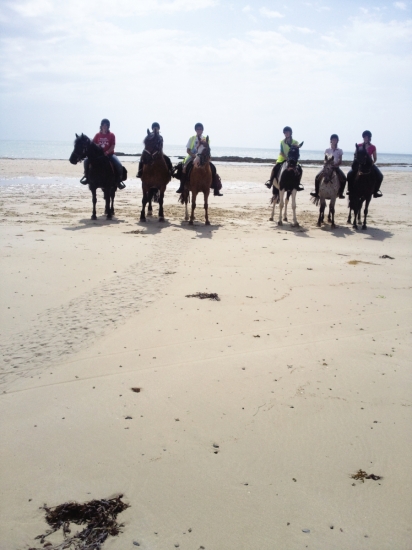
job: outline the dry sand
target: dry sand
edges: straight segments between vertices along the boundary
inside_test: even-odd
[[[81,169],[66,162],[1,160],[0,165],[2,205],[2,341],[1,436],[2,444],[0,549],[19,550],[35,546],[34,537],[47,529],[40,505],[105,498],[121,492],[131,507],[118,517],[126,523],[121,536],[107,540],[104,549],[147,549],[214,550],[348,550],[408,550],[412,549],[411,400],[411,173],[386,171],[382,199],[371,201],[369,230],[355,232],[346,223],[347,210],[343,200],[337,204],[337,230],[316,227],[317,210],[308,200],[316,168],[304,169],[305,192],[298,194],[298,230],[268,222],[270,194],[262,184],[268,177],[268,166],[219,166],[226,195],[210,200],[211,227],[204,227],[201,207],[194,228],[183,222],[183,207],[177,204],[174,183],[166,195],[164,225],[155,216],[142,225],[138,220],[141,193],[134,178],[116,198],[116,218],[106,222],[100,196],[97,222],[91,221],[91,193],[77,182]],[[355,481],[350,477],[360,469],[383,477],[379,480]],[[220,302],[184,297],[197,292],[218,292]],[[137,165],[125,162],[132,177]]]

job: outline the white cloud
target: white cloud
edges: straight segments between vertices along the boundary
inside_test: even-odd
[[[200,10],[218,5],[218,0],[202,0],[200,3],[192,0],[116,0],[115,7],[113,0],[17,0],[7,5],[14,10],[20,15],[24,17],[36,17],[52,13],[74,17],[82,17],[88,15],[94,18],[98,13],[98,17],[107,16],[127,17],[135,15],[143,16],[152,13],[163,14],[193,11]]]
[[[399,9],[402,10],[406,10],[407,8],[407,6],[405,2],[394,2],[394,6]]]
[[[252,11],[252,7],[251,9],[250,5],[247,5],[242,8],[242,12],[246,13],[250,13]]]
[[[270,18],[282,18],[285,16],[280,13],[281,12],[271,10],[265,7],[263,7],[259,9],[259,12],[262,16]]]
[[[315,31],[306,27],[301,27],[288,25],[284,25],[279,27],[279,31],[283,33],[291,33],[296,32],[304,34],[313,34],[316,32]]]

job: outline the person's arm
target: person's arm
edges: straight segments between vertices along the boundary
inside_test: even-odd
[[[191,149],[189,148],[187,148],[187,151],[188,155],[192,157],[193,158],[197,157],[196,156],[196,153],[193,153]]]
[[[377,160],[377,155],[376,148],[375,148],[371,156],[372,158],[373,163],[375,164]]]
[[[340,153],[338,159],[338,160],[335,164],[335,166],[340,166],[342,163],[342,157],[343,153]]]

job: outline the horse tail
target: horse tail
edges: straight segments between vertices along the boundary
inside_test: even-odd
[[[151,187],[149,191],[149,201],[152,200],[154,201],[152,202],[158,203],[160,195],[160,191],[158,188],[154,187]]]
[[[316,197],[311,197],[310,201],[316,206],[318,206],[320,202],[320,198]]]

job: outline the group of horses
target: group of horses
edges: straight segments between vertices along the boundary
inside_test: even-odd
[[[197,155],[189,174],[177,175],[182,173],[182,169],[171,172],[163,156],[163,141],[158,133],[147,130],[142,156],[143,168],[141,177],[143,194],[140,221],[146,222],[146,208],[148,204],[148,215],[152,215],[152,202],[159,203],[159,221],[164,222],[163,204],[166,188],[172,177],[182,177],[183,191],[180,196],[180,202],[185,205],[185,219],[193,226],[197,194],[204,193],[205,225],[210,225],[208,214],[208,199],[212,182],[212,173],[210,165],[211,155],[208,137],[201,153]],[[104,151],[85,135],[76,135],[73,151],[69,159],[72,165],[89,158],[89,172],[88,181],[92,196],[93,208],[92,219],[96,220],[96,192],[99,187],[103,190],[107,220],[114,216],[114,201],[116,190],[122,183],[116,180],[115,171]],[[358,230],[358,223],[361,223],[361,205],[365,204],[362,229],[367,229],[366,223],[369,205],[375,188],[375,179],[372,160],[365,147],[356,145],[354,162],[348,176],[349,212],[348,223],[352,223],[353,212],[353,228]],[[302,168],[299,163],[300,149],[304,142],[298,145],[291,145],[286,159],[273,182],[272,209],[270,220],[274,220],[276,204],[279,204],[279,212],[278,225],[283,225],[283,221],[287,221],[287,208],[290,197],[292,197],[293,227],[299,226],[296,215],[296,196],[301,187]],[[339,180],[333,166],[334,162],[333,156],[326,155],[319,190],[319,198],[314,201],[320,208],[317,224],[320,228],[324,220],[326,201],[330,200],[328,220],[335,229],[335,203],[339,193]],[[188,203],[191,197],[191,214],[189,218]],[[124,180],[128,177],[124,168]]]

